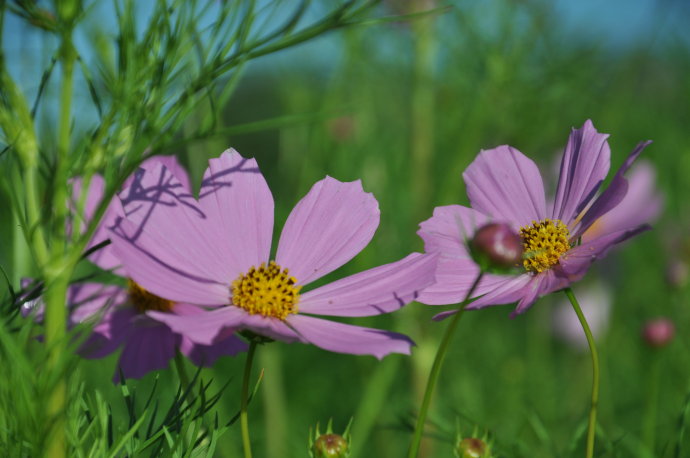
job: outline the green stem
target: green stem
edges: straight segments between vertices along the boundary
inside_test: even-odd
[[[182,386],[183,390],[187,390],[190,384],[190,380],[184,366],[184,362],[183,358],[179,350],[176,353],[174,360],[179,379]]]
[[[66,444],[65,429],[66,425],[65,412],[67,392],[66,387],[66,378],[62,368],[62,356],[66,348],[66,315],[67,311],[65,303],[69,281],[69,275],[64,272],[51,279],[45,279],[48,286],[45,296],[46,308],[46,341],[49,351],[48,364],[49,370],[60,373],[55,384],[51,389],[46,407],[47,411],[47,419],[49,427],[47,434],[47,444],[44,456],[60,458],[66,456]]]
[[[246,360],[244,372],[241,399],[241,406],[240,415],[241,429],[244,453],[244,458],[252,458],[249,432],[247,411],[249,386],[252,364],[257,344],[253,339],[250,344]]]
[[[592,458],[594,451],[594,445],[596,429],[596,420],[599,392],[599,380],[600,376],[598,355],[594,339],[588,324],[571,288],[569,287],[564,290],[566,295],[570,301],[585,333],[590,350],[592,359],[593,371],[593,376],[591,402],[588,425],[586,452],[586,458]]]
[[[60,114],[57,147],[57,159],[52,199],[52,212],[54,216],[51,234],[51,257],[48,265],[42,269],[48,288],[46,295],[46,341],[51,353],[49,357],[50,370],[60,370],[58,365],[66,350],[66,329],[67,313],[66,300],[68,284],[75,266],[66,255],[66,221],[68,209],[66,204],[68,200],[67,188],[71,114],[71,106],[73,94],[73,68],[76,55],[72,44],[71,29],[67,29],[62,36],[61,53],[62,75],[60,103]],[[59,458],[65,456],[66,450],[65,424],[66,388],[65,375],[61,374],[57,379],[47,407],[49,417],[54,419],[47,443],[47,456]]]
[[[462,303],[460,305],[448,326],[437,351],[429,376],[424,396],[417,421],[413,438],[409,450],[408,457],[413,458],[417,457],[421,443],[424,426],[433,393],[450,341],[460,319],[464,312],[469,300],[483,277],[484,272],[480,271]]]
[[[656,419],[658,397],[660,374],[660,367],[659,354],[654,354],[651,363],[651,367],[649,371],[648,390],[648,397],[646,411],[644,418],[643,435],[643,442],[647,448],[650,454],[649,456],[653,456],[655,439]]]

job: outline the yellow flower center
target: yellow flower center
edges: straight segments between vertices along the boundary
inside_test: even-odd
[[[171,311],[173,305],[172,301],[161,298],[149,292],[131,279],[128,279],[128,292],[130,300],[138,312],[143,313],[150,310],[155,311],[167,312]]]
[[[545,219],[541,221],[533,221],[531,225],[520,228],[520,234],[522,238],[524,251],[524,256],[523,265],[527,271],[539,273],[550,268],[558,263],[560,256],[570,249],[569,238],[569,232],[567,226],[559,220]]]
[[[267,266],[263,262],[258,268],[253,267],[245,274],[241,274],[232,284],[231,288],[232,296],[232,304],[241,308],[252,314],[260,314],[264,316],[278,318],[283,320],[290,314],[294,314],[298,312],[297,304],[299,300],[299,292],[302,286],[295,286],[296,279],[288,274],[288,269],[283,269],[272,260]]]

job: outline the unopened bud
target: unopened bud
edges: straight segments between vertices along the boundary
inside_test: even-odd
[[[350,458],[350,442],[351,438],[349,432],[352,420],[351,420],[342,435],[334,433],[332,427],[332,419],[328,423],[326,432],[323,434],[320,433],[318,423],[316,426],[316,430],[314,434],[310,431],[309,450],[311,458]]]
[[[651,346],[655,348],[660,348],[668,344],[673,339],[675,332],[675,327],[672,321],[666,318],[659,318],[647,322],[644,326],[642,334],[645,341]]]
[[[490,456],[489,448],[485,442],[481,439],[468,437],[463,439],[458,443],[456,455],[460,458],[485,458]]]
[[[471,241],[471,249],[476,261],[483,267],[490,268],[507,268],[514,267],[520,264],[522,260],[523,248],[522,240],[518,234],[507,224],[503,223],[488,223],[477,230]]]
[[[316,439],[313,446],[314,454],[315,458],[343,458],[349,456],[349,451],[348,442],[341,436],[337,434],[323,434]]]

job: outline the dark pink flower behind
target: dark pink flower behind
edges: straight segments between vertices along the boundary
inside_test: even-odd
[[[436,284],[424,291],[418,301],[433,305],[458,303],[463,300],[480,269],[469,256],[465,241],[471,238],[477,228],[491,221],[506,222],[521,234],[525,251],[521,274],[513,275],[486,274],[473,295],[478,298],[466,308],[475,309],[487,306],[517,302],[515,313],[523,313],[541,296],[566,287],[583,276],[594,261],[605,255],[610,248],[648,228],[635,218],[611,219],[605,232],[582,237],[592,225],[619,205],[628,192],[628,183],[623,175],[649,142],[640,143],[617,172],[607,189],[597,196],[598,191],[610,168],[610,151],[607,140],[608,135],[597,132],[590,120],[581,128],[572,131],[562,159],[559,181],[553,205],[547,205],[542,178],[534,162],[509,145],[481,152],[463,174],[472,208],[455,205],[435,208],[433,217],[421,224],[418,234],[424,239],[426,251],[440,253]],[[434,319],[443,319],[456,311],[438,314]]]
[[[87,322],[94,324],[92,332],[80,349],[80,353],[86,358],[100,358],[122,348],[114,381],[119,381],[120,371],[127,378],[140,378],[150,371],[168,368],[170,359],[179,351],[197,365],[211,366],[221,355],[234,355],[247,349],[246,343],[230,332],[212,345],[198,344],[172,330],[167,324],[145,313],[156,303],[161,315],[188,316],[203,312],[199,307],[167,301],[161,302],[129,281],[129,288],[95,283],[79,283],[71,286],[68,293],[68,305],[70,309],[70,325]],[[87,246],[90,248],[109,240],[109,228],[115,227],[120,219],[126,216],[138,222],[154,217],[162,206],[175,204],[177,194],[188,194],[190,187],[187,174],[173,157],[156,156],[144,162],[136,172],[126,180],[124,189],[109,204],[104,216]],[[71,181],[73,194],[70,205],[74,213],[79,206],[81,193],[86,192],[83,215],[73,215],[82,230],[91,218],[103,198],[105,184],[101,175],[93,175],[86,190],[80,177]],[[106,245],[89,256],[90,261],[118,276],[128,279],[129,275],[111,245]],[[162,166],[176,179],[173,184],[162,181],[154,191],[142,186],[141,179],[147,169]],[[38,307],[36,319],[42,318],[42,305],[33,303]]]
[[[150,311],[148,315],[167,324],[175,331],[200,344],[211,345],[233,330],[245,330],[277,340],[308,343],[336,352],[373,355],[380,358],[391,352],[409,353],[412,342],[406,336],[382,330],[363,328],[310,316],[321,315],[349,317],[374,315],[394,311],[416,298],[419,293],[433,282],[436,256],[414,253],[399,261],[371,269],[305,292],[302,288],[346,263],[369,243],[379,223],[378,204],[371,194],[364,192],[360,181],[344,183],[329,177],[317,182],[291,212],[282,230],[275,256],[271,257],[274,203],[271,193],[254,159],[245,159],[232,149],[211,160],[203,179],[198,201],[188,194],[166,196],[170,200],[154,204],[158,209],[152,217],[144,219],[128,215],[111,234],[115,249],[131,277],[149,291],[161,297],[207,309],[204,313],[184,317]],[[157,167],[142,175],[143,189],[155,190],[162,181],[171,186],[175,181],[165,167]]]

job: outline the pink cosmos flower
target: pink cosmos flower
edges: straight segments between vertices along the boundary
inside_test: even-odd
[[[80,323],[90,323],[94,325],[91,333],[79,351],[86,358],[101,358],[123,347],[114,381],[119,381],[120,369],[126,378],[139,378],[154,370],[165,369],[178,350],[189,358],[196,365],[210,366],[222,355],[234,355],[247,349],[246,342],[233,335],[228,335],[213,345],[201,345],[172,330],[168,325],[149,314],[153,309],[161,315],[177,315],[186,316],[200,311],[153,295],[131,280],[110,244],[89,255],[90,260],[100,267],[127,280],[127,287],[94,283],[80,283],[72,285],[68,292],[68,305],[70,309],[70,327]],[[136,220],[152,217],[159,209],[151,203],[160,201],[159,197],[141,188],[141,177],[147,169],[163,163],[178,177],[174,186],[189,190],[189,181],[184,170],[173,157],[153,157],[143,163],[140,169],[126,181],[125,186],[119,197],[112,200],[102,220],[87,247],[93,247],[107,240],[109,236],[106,228],[111,226],[124,215]],[[94,174],[87,188],[81,227],[85,227],[102,199],[104,190],[104,179]],[[80,178],[72,181],[73,191],[71,207],[76,208],[83,187]],[[38,307],[36,318],[40,320],[43,312],[41,304],[27,303]],[[159,192],[173,194],[181,190],[169,190],[162,186]]]
[[[396,310],[416,298],[419,293],[433,282],[436,256],[413,253],[399,261],[374,268],[304,292],[302,288],[346,263],[369,243],[379,223],[378,203],[372,195],[364,192],[360,181],[344,183],[329,177],[317,182],[292,211],[283,228],[275,256],[271,257],[274,202],[270,191],[254,159],[246,159],[230,149],[211,161],[204,176],[198,202],[188,193],[161,193],[153,205],[160,207],[149,219],[126,216],[111,233],[116,253],[133,279],[152,294],[181,303],[186,310],[206,312],[185,316],[149,311],[149,316],[163,322],[195,343],[209,345],[216,343],[230,332],[244,330],[276,340],[310,343],[330,351],[355,354],[369,354],[380,358],[392,352],[409,353],[412,341],[404,335],[375,329],[363,328],[310,316],[321,315],[349,317],[378,315]],[[175,177],[162,165],[145,172],[141,178],[141,189],[154,194],[163,183],[170,188],[181,189]]]
[[[566,287],[583,276],[594,261],[605,255],[609,248],[649,228],[626,218],[614,219],[606,231],[586,239],[582,237],[596,221],[619,205],[628,192],[628,183],[623,175],[650,141],[640,143],[621,166],[608,187],[597,198],[597,193],[610,168],[610,150],[607,140],[608,135],[599,133],[588,119],[582,128],[573,130],[563,155],[556,195],[552,205],[547,206],[542,178],[534,162],[515,149],[506,145],[481,152],[463,174],[472,208],[456,205],[437,207],[432,218],[421,223],[418,234],[424,239],[426,252],[441,252],[436,284],[427,289],[417,300],[430,305],[451,304],[462,301],[480,271],[469,255],[465,242],[477,228],[490,221],[508,222],[522,237],[525,254],[521,274],[513,275],[486,274],[473,294],[477,298],[466,309],[517,302],[516,314],[523,313],[541,296]],[[439,314],[433,319],[442,319],[457,312],[453,310]]]

